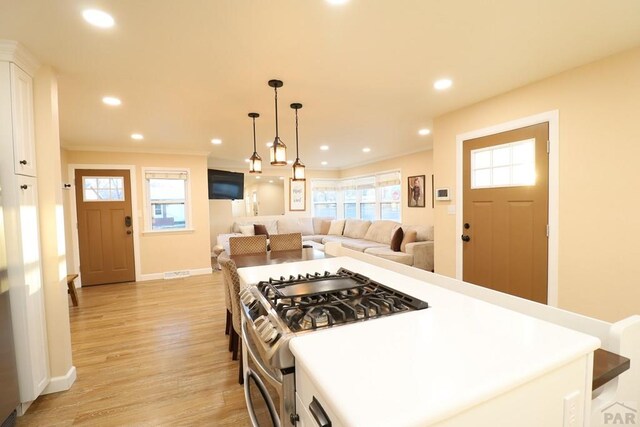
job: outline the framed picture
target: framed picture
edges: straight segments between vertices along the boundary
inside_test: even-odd
[[[412,176],[408,177],[408,207],[425,207],[425,175],[420,175],[416,176]]]
[[[306,181],[295,181],[290,178],[289,181],[290,181],[289,210],[292,211],[306,211],[306,197],[305,190]]]

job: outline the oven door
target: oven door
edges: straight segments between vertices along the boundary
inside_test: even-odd
[[[254,427],[281,427],[280,417],[283,385],[282,383],[271,370],[264,366],[253,346],[246,332],[244,322],[243,324],[243,334],[244,342],[242,347],[245,352],[243,359],[245,364],[244,369],[244,388],[245,398],[250,418]]]

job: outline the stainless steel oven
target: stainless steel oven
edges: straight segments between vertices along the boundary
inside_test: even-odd
[[[243,339],[244,386],[245,398],[250,418],[254,427],[287,427],[295,424],[295,418],[291,419],[295,409],[295,377],[293,368],[283,369],[274,369],[265,365],[256,350],[253,339],[252,334],[247,332],[246,325],[243,321],[242,329]]]

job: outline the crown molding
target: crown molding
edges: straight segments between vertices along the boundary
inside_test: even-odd
[[[125,147],[103,146],[98,147],[71,145],[63,145],[61,148],[65,150],[72,151],[101,152],[129,153],[148,154],[186,155],[195,156],[209,156],[209,151],[193,150],[177,150],[165,149],[143,148]]]
[[[8,40],[0,40],[0,61],[4,61],[13,62],[26,72],[33,77],[36,71],[40,68],[41,64],[23,45],[16,41]]]

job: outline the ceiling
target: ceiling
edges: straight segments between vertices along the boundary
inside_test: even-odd
[[[288,156],[295,157],[294,113],[288,104],[300,101],[300,158],[310,168],[340,168],[427,149],[432,145],[431,135],[419,136],[418,129],[431,127],[434,117],[579,65],[640,45],[640,0],[537,0],[533,1],[421,0],[351,0],[340,6],[321,0],[0,0],[0,38],[16,40],[59,73],[60,118],[62,146],[70,148],[210,153],[210,165],[246,168],[243,160],[252,153],[252,128],[247,113],[255,111],[261,114],[256,123],[259,155],[269,158],[265,143],[275,136],[273,91],[266,82],[274,77],[285,81],[279,92],[280,136],[291,149]],[[99,8],[111,14],[117,23],[112,29],[98,29],[87,24],[80,15],[85,8]],[[433,89],[434,81],[443,77],[453,78],[453,88],[440,92]],[[123,99],[120,107],[106,107],[100,100],[108,94]],[[132,141],[130,133],[144,133],[143,141]],[[211,145],[211,138],[221,138],[221,145]],[[331,148],[327,151],[318,150],[323,143]],[[371,153],[362,153],[362,147],[371,147]]]

